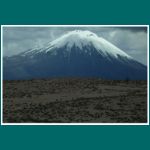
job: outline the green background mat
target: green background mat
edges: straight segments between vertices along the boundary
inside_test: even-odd
[[[106,0],[104,1],[98,0],[76,0],[72,1],[70,0],[46,0],[37,1],[25,0],[24,1],[18,0],[0,0],[0,24],[68,24],[86,24],[113,25],[117,24],[120,25],[137,24],[141,25],[146,24],[150,24],[150,5],[148,0],[123,0],[125,1],[117,0],[110,1]],[[65,150],[78,150],[80,149],[85,150],[95,150],[102,149],[106,150],[110,149],[119,150],[145,150],[150,149],[150,126],[0,126],[0,150],[25,150],[32,149],[39,150],[50,149],[54,150],[58,149]]]

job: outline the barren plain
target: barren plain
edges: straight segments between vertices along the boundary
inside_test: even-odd
[[[60,78],[58,79],[43,79],[25,80],[3,81],[3,122],[6,123],[147,123],[147,81],[130,81],[128,80],[124,81],[106,80],[87,78]]]

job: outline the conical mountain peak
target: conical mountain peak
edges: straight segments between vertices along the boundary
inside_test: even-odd
[[[133,80],[146,79],[147,77],[146,71],[147,67],[136,61],[122,50],[117,47],[103,38],[90,31],[74,30],[76,31],[71,31],[61,36],[55,40],[49,43],[41,48],[35,48],[25,52],[26,53],[19,54],[15,56],[4,60],[4,75],[5,79],[26,79],[37,78],[58,77],[98,77],[106,79],[115,79],[120,80],[128,78]]]
[[[61,36],[55,40],[51,42],[50,42],[44,47],[40,49],[33,49],[25,53],[31,53],[29,52],[36,53],[46,52],[54,51],[52,52],[56,54],[57,52],[54,50],[61,48],[66,47],[65,51],[66,49],[69,53],[71,49],[71,48],[75,46],[76,47],[83,51],[86,50],[83,48],[87,47],[91,47],[95,49],[98,53],[104,56],[109,56],[117,58],[121,56],[121,57],[125,57],[129,59],[132,59],[132,57],[127,54],[123,51],[114,45],[103,38],[90,31],[84,30],[73,30],[75,31],[71,31]]]

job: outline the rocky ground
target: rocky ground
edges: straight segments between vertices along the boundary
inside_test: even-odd
[[[54,79],[28,80],[6,81],[3,82],[3,122],[6,123],[143,123],[147,122],[147,85],[146,81],[118,81],[94,79],[78,79],[73,78],[71,79]]]

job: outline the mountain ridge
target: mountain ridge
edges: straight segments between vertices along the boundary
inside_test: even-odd
[[[25,79],[36,78],[59,77],[98,77],[106,79],[124,79],[128,78],[134,80],[146,79],[147,77],[146,70],[146,66],[136,61],[130,56],[109,42],[102,38],[97,36],[96,34],[89,31],[82,31],[76,30],[78,31],[72,31],[47,44],[48,45],[44,47],[39,49],[32,49],[12,57],[5,59],[4,57],[4,74],[3,72],[4,79]]]

